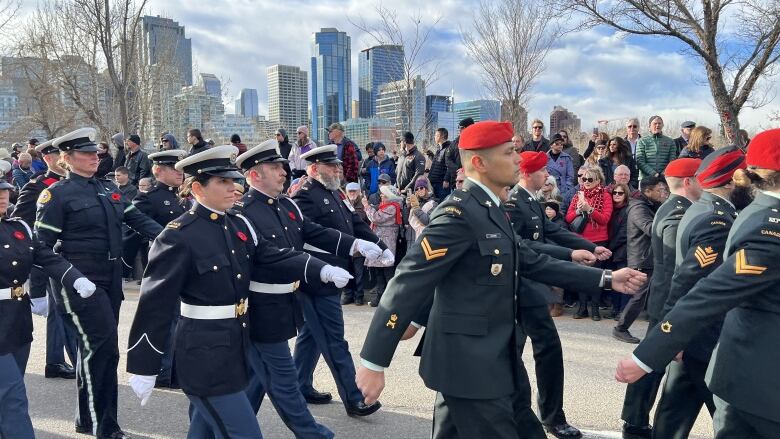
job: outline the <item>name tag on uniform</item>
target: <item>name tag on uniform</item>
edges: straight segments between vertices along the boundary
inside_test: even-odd
[[[486,234],[486,239],[499,239],[501,238],[501,234],[500,233],[496,233],[494,234]]]

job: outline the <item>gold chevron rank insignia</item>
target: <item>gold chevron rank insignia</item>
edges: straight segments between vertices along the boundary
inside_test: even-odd
[[[713,251],[712,247],[703,248],[698,245],[695,251],[695,256],[701,268],[708,266],[714,263],[717,258],[718,253]]]
[[[736,254],[735,270],[736,274],[751,275],[759,275],[763,273],[768,267],[752,265],[748,264],[745,249],[740,249]]]
[[[422,248],[427,261],[430,261],[437,258],[445,256],[447,252],[447,248],[436,249],[436,250],[432,249],[429,242],[425,236],[421,242]]]

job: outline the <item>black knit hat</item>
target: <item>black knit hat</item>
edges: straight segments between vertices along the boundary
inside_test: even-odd
[[[554,201],[545,201],[544,205],[546,209],[548,207],[552,209],[558,214],[560,213],[560,205],[558,202]]]

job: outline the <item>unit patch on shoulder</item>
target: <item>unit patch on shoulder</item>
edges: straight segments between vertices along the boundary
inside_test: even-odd
[[[698,245],[695,251],[695,256],[701,268],[708,266],[714,263],[717,258],[718,253],[713,251],[712,247],[703,248]]]
[[[51,192],[47,189],[43,189],[38,198],[37,201],[38,204],[44,204],[50,201],[52,197]]]
[[[444,208],[444,212],[450,214],[461,216],[462,215],[462,211],[456,207],[452,206],[448,206]]]
[[[719,225],[725,227],[726,225],[727,224],[723,221],[715,220],[717,221],[711,221],[710,225]]]
[[[177,221],[170,221],[166,226],[167,228],[174,229],[178,229],[181,225],[181,223]]]

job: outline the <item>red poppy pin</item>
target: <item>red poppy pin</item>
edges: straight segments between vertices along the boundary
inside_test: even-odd
[[[288,212],[288,216],[294,221],[298,220],[297,219],[294,213],[292,212]]]
[[[116,201],[120,201],[121,199],[121,195],[117,193],[112,193],[111,196],[112,200]]]
[[[23,240],[25,239],[25,235],[23,232],[19,231],[15,231],[13,234],[14,238],[15,238],[18,240]]]
[[[244,233],[239,231],[237,234],[238,238],[245,242],[246,240],[247,242],[247,237]]]

